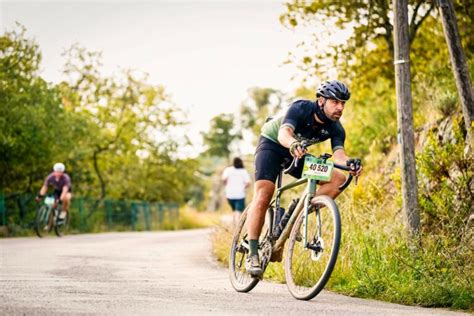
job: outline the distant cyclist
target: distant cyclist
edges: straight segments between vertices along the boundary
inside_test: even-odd
[[[72,190],[70,177],[65,172],[65,165],[62,163],[56,163],[53,168],[53,172],[48,175],[36,199],[39,203],[46,194],[50,185],[54,188],[54,195],[55,199],[62,202],[62,208],[61,212],[59,216],[59,220],[65,220],[71,200],[72,196]]]
[[[338,80],[324,81],[316,91],[316,101],[300,100],[291,104],[285,114],[272,119],[263,125],[260,138],[255,152],[255,174],[254,195],[249,207],[247,224],[250,253],[246,263],[246,269],[253,276],[259,276],[263,273],[258,253],[258,242],[267,209],[275,189],[275,182],[281,169],[287,167],[294,157],[303,158],[307,150],[302,145],[302,140],[310,144],[319,143],[330,139],[334,162],[345,165],[349,158],[346,154],[344,149],[345,131],[340,122],[346,101],[350,99],[350,92],[345,84]],[[327,182],[321,181],[316,195],[327,195],[334,199],[340,193],[339,186],[345,182],[346,178],[341,172],[334,170],[331,180]],[[304,164],[300,163],[297,169],[290,174],[297,178],[301,177],[302,169]],[[352,171],[353,176],[357,176],[361,173],[361,169]]]

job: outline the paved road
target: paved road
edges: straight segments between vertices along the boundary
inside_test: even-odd
[[[20,238],[0,240],[0,315],[47,315],[68,313],[73,314],[110,314],[133,315],[140,314],[193,315],[197,314],[242,315],[251,314],[348,315],[456,315],[450,311],[417,308],[347,297],[328,292],[324,292],[310,302],[298,301],[292,298],[284,285],[262,282],[249,294],[241,294],[234,291],[229,283],[226,270],[217,266],[210,256],[209,230],[195,230],[174,232],[114,233],[68,236],[61,238]]]

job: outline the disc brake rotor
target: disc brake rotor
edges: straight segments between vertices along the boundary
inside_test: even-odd
[[[319,249],[317,250],[311,250],[311,259],[314,261],[318,261],[321,257],[324,251],[324,243],[323,239],[319,237],[314,243],[314,245]]]

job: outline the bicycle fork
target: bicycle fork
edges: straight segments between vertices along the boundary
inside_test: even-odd
[[[304,204],[304,212],[303,232],[304,230],[303,242],[304,248],[307,249],[308,247],[307,233],[308,229],[308,217],[310,206],[311,201],[314,196],[315,196],[316,192],[317,180],[309,179],[308,180],[307,189],[307,193]]]

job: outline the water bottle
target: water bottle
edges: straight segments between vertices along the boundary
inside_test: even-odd
[[[293,199],[288,208],[288,212],[284,214],[278,224],[275,228],[274,232],[274,236],[277,238],[279,238],[281,234],[289,220],[295,208],[299,201],[299,199]]]
[[[281,220],[285,213],[285,209],[281,207],[279,207],[275,214],[275,222],[274,235],[276,231],[276,230],[278,227]]]

